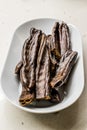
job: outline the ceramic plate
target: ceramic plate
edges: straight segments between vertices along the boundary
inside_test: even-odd
[[[84,75],[83,60],[82,45],[81,36],[78,30],[74,25],[70,24],[67,23],[70,29],[71,39],[72,45],[72,49],[78,52],[78,61],[73,70],[71,76],[67,85],[67,94],[62,102],[58,104],[54,104],[54,105],[47,102],[43,102],[35,103],[31,106],[25,107],[20,106],[19,102],[18,101],[20,93],[21,87],[20,83],[18,79],[14,73],[14,70],[16,65],[19,61],[21,58],[21,53],[22,47],[24,43],[25,39],[27,39],[29,36],[29,32],[31,27],[36,27],[34,28],[40,29],[47,34],[50,34],[53,26],[56,21],[58,21],[59,20],[51,19],[38,19],[30,21],[29,21],[19,26],[14,33],[11,43],[7,58],[3,69],[1,80],[1,85],[5,95],[10,102],[19,108],[29,112],[36,113],[50,113],[59,111],[68,107],[76,101],[80,96],[83,90],[84,86]]]

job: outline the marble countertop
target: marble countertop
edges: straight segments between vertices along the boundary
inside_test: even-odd
[[[5,61],[13,34],[16,28],[22,23],[32,19],[39,18],[53,18],[60,19],[73,24],[80,30],[82,36],[82,40],[84,57],[84,61],[85,79],[85,88],[81,96],[78,101],[68,108],[58,113],[44,115],[27,113],[17,108],[8,102],[3,93],[0,85],[0,130],[43,130],[87,130],[87,86],[86,88],[87,82],[86,83],[87,77],[87,62],[86,58],[87,48],[87,0],[36,0],[38,1],[32,0],[0,0],[0,77],[1,75],[2,69]]]

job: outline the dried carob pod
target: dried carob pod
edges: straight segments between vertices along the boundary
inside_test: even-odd
[[[41,36],[42,34],[40,30],[33,29],[35,30],[33,30],[34,36],[32,38],[31,44],[29,50],[29,56],[28,60],[29,64],[29,72],[28,72],[29,86],[28,87],[29,89],[35,87],[36,77],[36,73],[37,59],[38,51],[40,46]]]
[[[23,65],[20,72],[20,78],[22,85],[22,91],[21,95],[19,99],[19,101],[21,104],[22,105],[26,105],[34,100],[35,96],[35,89],[36,83],[35,85],[36,79],[35,75],[36,71],[35,73],[36,65],[37,63],[36,62],[38,49],[39,47],[39,42],[41,34],[41,31],[39,30],[35,30],[37,29],[32,28],[30,34],[30,39],[27,39],[24,44],[22,52],[22,57]],[[27,93],[27,97],[26,95]]]
[[[49,43],[50,50],[51,54],[50,52],[51,56],[55,57],[55,59],[59,61],[60,57],[61,57],[60,53],[60,49],[59,38],[59,24],[57,21],[54,25],[53,29],[52,30],[52,35],[48,35],[48,41],[50,44]]]
[[[49,51],[47,45],[47,40],[45,39],[47,39],[45,34],[43,34],[42,37],[40,46],[38,54],[37,62],[36,75],[36,99],[40,100],[41,99],[45,99],[46,100],[50,99],[49,83],[50,75],[50,66]]]
[[[50,79],[51,79],[55,76],[56,68],[58,65],[58,60],[54,57],[56,57],[53,52],[54,50],[52,48],[53,45],[51,44],[54,44],[52,39],[52,35],[48,35],[47,38],[47,45],[49,49],[49,53],[50,63]]]
[[[19,98],[19,101],[22,106],[26,106],[26,105],[31,103],[33,101],[34,97],[34,92],[31,94],[28,88],[28,83],[29,85],[28,78],[28,67],[29,69],[28,64],[26,64],[26,60],[28,57],[28,50],[25,48],[29,48],[29,40],[27,39],[24,44],[22,52],[22,55],[23,65],[20,71],[20,79],[22,86],[22,90],[21,94]],[[26,65],[26,69],[25,66],[25,64]],[[27,56],[25,55],[27,54]],[[27,53],[26,52],[27,50]]]
[[[54,77],[50,83],[51,87],[56,89],[57,91],[57,88],[61,86],[66,83],[67,80],[72,69],[72,68],[76,62],[77,56],[77,52],[76,51],[72,51],[68,50],[62,57],[60,61],[58,69],[57,69],[55,77]]]
[[[52,30],[52,35],[48,35],[47,37],[48,47],[49,45],[50,57],[50,65],[51,63],[50,67],[51,65],[50,70],[51,74],[51,78],[55,75],[56,69],[57,65],[58,66],[60,58],[61,58],[60,51],[59,37],[59,30],[58,32],[59,28],[59,24],[57,21],[54,25],[53,29]]]
[[[71,45],[70,36],[69,27],[66,25],[68,24],[66,24],[63,22],[62,22],[59,27],[59,32],[60,46],[60,51],[62,56],[66,51],[71,49]]]
[[[61,55],[60,54],[60,50],[59,37],[59,23],[57,21],[54,25],[54,26],[52,30],[52,37],[51,48],[52,52],[56,57],[58,60],[60,59]]]

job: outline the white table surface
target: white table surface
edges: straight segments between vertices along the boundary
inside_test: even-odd
[[[82,36],[82,41],[84,54],[84,58],[85,78],[86,81],[87,77],[87,49],[87,0],[0,0],[0,76],[2,75],[1,74],[5,59],[6,59],[8,50],[9,48],[11,39],[14,32],[17,27],[24,22],[32,19],[39,18],[52,18],[61,19],[69,23],[71,23],[77,26],[80,31]],[[86,88],[87,82],[85,82],[85,88],[82,95],[81,96],[77,102],[70,107],[58,113],[46,115],[40,115],[28,113],[21,110],[20,110],[8,102],[4,96],[0,85],[0,130],[87,130],[87,86]]]

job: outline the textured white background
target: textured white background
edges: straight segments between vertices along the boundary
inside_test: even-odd
[[[71,23],[77,26],[81,33],[82,37],[83,48],[84,54],[84,61],[85,75],[85,79],[87,79],[86,75],[87,73],[87,62],[86,58],[87,54],[87,0],[0,0],[0,75],[1,77],[1,72],[6,58],[10,43],[13,34],[16,28],[21,24],[26,21],[37,18],[52,18],[61,19],[69,23]],[[0,130],[51,130],[87,130],[87,86],[86,88],[87,83],[85,81],[85,88],[83,93],[77,102],[70,107],[58,113],[46,115],[37,115],[28,113],[21,110],[20,110],[9,103],[4,96],[1,90],[1,85],[0,88]]]

